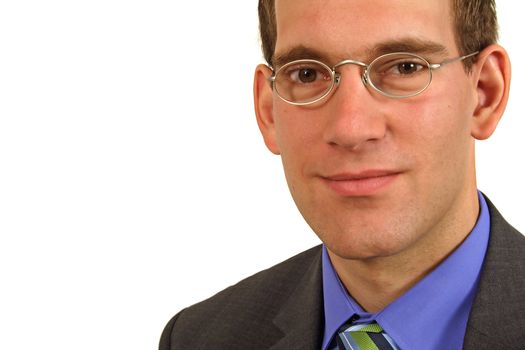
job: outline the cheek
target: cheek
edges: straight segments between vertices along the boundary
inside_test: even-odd
[[[415,112],[411,114],[415,119],[407,127],[407,131],[413,138],[405,137],[414,140],[408,146],[418,158],[419,168],[427,172],[428,180],[433,179],[438,176],[444,179],[461,175],[457,172],[464,172],[468,163],[473,140],[470,134],[470,118],[468,108],[468,101],[456,100],[450,92],[444,96],[433,96],[432,100],[427,99],[421,104],[415,103],[413,107]],[[458,91],[455,96],[466,96]]]
[[[283,162],[287,165],[291,163],[297,167],[301,163],[306,162],[309,158],[313,158],[313,152],[319,147],[314,147],[315,144],[321,142],[322,129],[322,125],[320,124],[321,118],[318,111],[308,109],[289,105],[284,103],[274,103],[274,109],[276,132],[277,141],[281,151]]]
[[[320,153],[324,147],[322,143],[322,131],[323,127],[320,123],[322,119],[319,111],[293,106],[283,103],[274,103],[274,110],[277,141],[281,152],[281,158],[287,181],[290,190],[294,198],[303,196],[311,190],[306,188],[310,185],[308,178],[309,169],[311,165],[319,162]]]

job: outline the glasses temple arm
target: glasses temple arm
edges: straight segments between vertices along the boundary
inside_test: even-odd
[[[444,65],[457,61],[462,61],[466,59],[474,56],[480,53],[477,51],[472,53],[458,57],[447,59],[440,63],[432,64],[430,64],[430,68],[433,69],[437,69]]]

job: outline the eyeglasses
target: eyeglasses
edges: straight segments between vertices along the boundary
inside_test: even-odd
[[[421,93],[431,84],[433,71],[449,63],[465,60],[478,54],[479,52],[445,60],[440,63],[432,64],[419,55],[405,52],[383,54],[376,58],[369,64],[353,60],[344,60],[331,67],[317,60],[307,59],[298,60],[290,62],[277,69],[269,79],[277,95],[283,100],[293,105],[306,105],[315,103],[327,97],[339,84],[341,80],[341,73],[336,71],[339,67],[349,64],[353,64],[363,67],[364,71],[361,77],[363,84],[370,87],[384,96],[397,99],[412,97]]]

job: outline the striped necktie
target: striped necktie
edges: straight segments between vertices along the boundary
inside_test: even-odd
[[[337,344],[339,350],[399,350],[399,348],[389,336],[385,333],[380,325],[375,322],[368,324],[355,325],[342,327],[337,336]]]

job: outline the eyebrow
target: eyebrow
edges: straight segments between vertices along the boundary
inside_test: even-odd
[[[388,41],[380,43],[366,50],[368,58],[374,58],[383,54],[395,52],[408,52],[423,55],[448,55],[449,53],[447,49],[444,45],[428,40],[419,39],[419,38],[408,37]]]
[[[381,42],[371,47],[365,49],[364,59],[366,59],[365,63],[368,63],[375,58],[381,55],[394,52],[408,52],[421,55],[448,55],[448,50],[444,45],[431,41],[410,37]],[[316,49],[301,45],[298,45],[283,52],[275,55],[272,61],[274,67],[279,67],[291,61],[302,59],[313,59],[328,63],[336,63],[329,59],[329,55]],[[349,58],[338,57],[340,60]]]
[[[301,45],[293,47],[282,53],[275,55],[272,60],[272,67],[279,67],[289,62],[301,59],[312,59],[321,61],[326,62],[327,58],[321,51]]]

